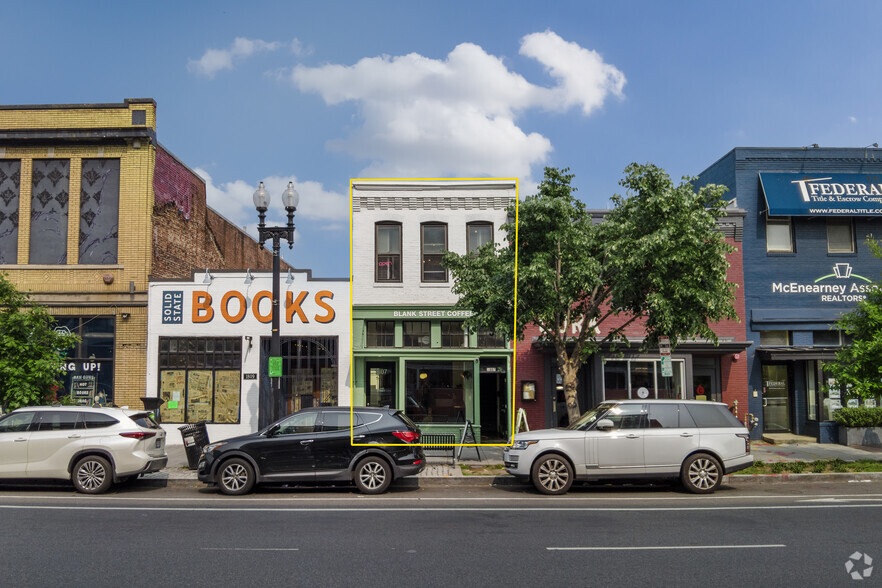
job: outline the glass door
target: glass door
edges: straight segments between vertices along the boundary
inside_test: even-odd
[[[382,407],[386,406],[391,407],[395,406],[395,362],[371,362],[366,364],[368,375],[368,387],[366,401],[366,406],[377,407]]]
[[[768,432],[790,432],[789,405],[789,382],[788,369],[785,364],[762,365],[763,413],[763,431]]]

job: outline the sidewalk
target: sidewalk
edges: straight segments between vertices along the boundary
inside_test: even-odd
[[[513,483],[517,480],[501,470],[503,447],[480,447],[480,461],[474,447],[463,447],[460,458],[453,464],[449,452],[444,455],[439,451],[433,450],[428,453],[426,469],[416,477],[423,482],[450,482],[470,484],[485,484],[489,481],[496,485]],[[781,445],[776,445],[760,441],[752,441],[751,446],[755,460],[770,463],[840,459],[844,461],[873,460],[882,461],[882,450],[868,450],[835,444],[804,443]],[[196,481],[196,471],[187,469],[187,460],[183,445],[168,445],[166,449],[169,459],[167,467],[159,472],[142,476],[146,480],[157,480]],[[791,474],[782,476],[776,475],[742,476],[751,479],[766,478],[792,481],[801,479],[817,481],[825,476],[840,477],[852,474]],[[476,471],[471,475],[464,474],[460,465],[471,466]],[[862,476],[882,476],[882,474],[862,474]],[[458,455],[460,448],[455,448]]]

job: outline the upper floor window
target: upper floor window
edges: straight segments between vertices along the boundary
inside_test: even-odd
[[[82,159],[80,211],[79,251],[78,261],[82,264],[117,264],[120,182],[120,159]]]
[[[767,252],[790,253],[794,251],[791,221],[791,217],[768,217],[766,223]]]
[[[441,341],[442,347],[467,347],[467,334],[464,329],[462,321],[441,321]]]
[[[790,345],[790,332],[785,330],[769,330],[760,332],[760,346],[786,346]]]
[[[401,282],[401,223],[376,223],[375,228],[376,263],[375,274],[375,282]]]
[[[475,252],[483,246],[493,241],[493,224],[485,222],[475,222],[467,224],[467,249],[469,253]]]
[[[481,348],[502,348],[506,346],[505,337],[502,335],[490,330],[478,330],[477,345]]]
[[[67,264],[68,211],[69,193],[70,160],[54,159],[35,159],[32,163],[32,193],[30,227],[29,264]]]
[[[827,218],[827,245],[828,253],[855,253],[854,225],[851,219]]]
[[[366,345],[369,347],[394,347],[394,321],[366,321],[367,335]]]
[[[442,251],[447,250],[447,225],[439,223],[426,223],[421,225],[422,282],[444,282],[448,280],[446,268],[442,265]]]
[[[430,347],[431,343],[431,323],[427,321],[405,321],[403,324],[403,347]]]
[[[21,160],[0,160],[0,264],[16,264],[18,255],[19,200],[20,194]]]

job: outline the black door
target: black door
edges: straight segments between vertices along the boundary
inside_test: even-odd
[[[351,445],[350,436],[350,411],[322,411],[320,430],[315,436],[314,450],[316,479],[331,478],[347,470],[356,448]]]
[[[271,436],[257,440],[249,447],[244,448],[256,456],[262,475],[269,476],[295,476],[301,479],[313,478],[315,461],[313,446],[317,435],[316,426],[319,411],[304,411],[293,415],[281,422],[279,427]]]

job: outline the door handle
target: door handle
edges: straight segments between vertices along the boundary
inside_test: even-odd
[[[693,434],[685,432],[680,434],[681,437],[692,437],[693,435]]]
[[[353,438],[354,440],[363,439],[365,438],[365,435],[363,434],[359,434],[361,435],[355,435]]]
[[[73,434],[68,436],[69,439],[74,439],[81,438],[81,435],[77,434]]]
[[[27,438],[18,438],[14,439],[14,442],[23,442],[27,441]]]
[[[306,445],[314,442],[315,441],[311,439],[309,440],[304,440],[300,441],[301,446],[302,445]]]
[[[628,434],[626,437],[626,438],[631,439],[635,439],[639,438],[639,436],[635,434]]]
[[[762,400],[762,405],[763,407],[767,407],[767,400],[768,399],[764,398]]]

